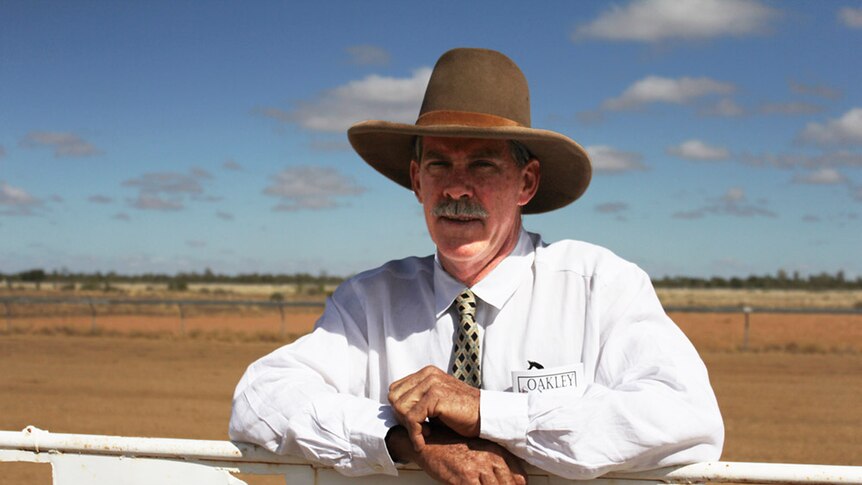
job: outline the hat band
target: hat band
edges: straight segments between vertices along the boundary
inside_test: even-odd
[[[476,127],[492,127],[511,126],[515,127],[523,125],[513,120],[490,114],[474,112],[442,110],[437,110],[424,113],[420,115],[416,122],[416,126],[451,125],[456,125]]]

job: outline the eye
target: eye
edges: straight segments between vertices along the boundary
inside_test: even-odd
[[[493,169],[497,167],[496,163],[490,160],[480,159],[472,162],[471,164],[474,168],[481,169]]]
[[[449,162],[442,160],[431,160],[426,163],[426,167],[430,170],[437,170],[445,168],[449,166]]]

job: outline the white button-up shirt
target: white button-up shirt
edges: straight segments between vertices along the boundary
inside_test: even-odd
[[[498,443],[533,465],[566,478],[590,478],[615,470],[634,470],[719,459],[725,428],[703,363],[689,341],[664,312],[644,271],[605,249],[575,240],[544,244],[538,235],[522,232],[513,252],[471,289],[477,297],[483,384],[480,401],[481,437]],[[465,287],[444,271],[436,257],[396,260],[347,280],[335,290],[313,332],[251,364],[235,390],[230,428],[231,439],[260,444],[278,453],[290,453],[337,469],[344,474],[397,473],[385,445],[385,434],[396,422],[387,401],[389,384],[430,364],[445,370],[451,366],[457,312],[451,303]],[[512,371],[525,371],[535,362],[548,371],[579,365],[578,387],[543,393],[533,382],[529,393],[514,392]]]

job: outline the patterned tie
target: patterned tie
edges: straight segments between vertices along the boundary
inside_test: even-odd
[[[477,325],[475,321],[476,307],[476,300],[474,294],[469,289],[465,289],[456,299],[460,323],[458,327],[453,348],[454,359],[452,369],[452,375],[458,379],[476,388],[481,388],[480,345]]]

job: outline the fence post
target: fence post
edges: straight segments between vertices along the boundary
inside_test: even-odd
[[[280,339],[284,339],[286,331],[285,316],[284,311],[284,307],[283,303],[279,303],[279,306],[278,306],[280,314]]]
[[[88,298],[88,304],[91,311],[91,333],[95,334],[97,329],[96,320],[96,312],[95,307],[93,303],[92,298]]]
[[[742,347],[744,351],[747,351],[749,347],[749,339],[750,319],[750,315],[752,311],[752,307],[748,306],[743,307],[744,317],[744,328],[743,343]]]
[[[183,307],[182,303],[178,303],[178,306],[180,318],[180,332],[181,336],[185,336],[185,327],[184,314]]]

